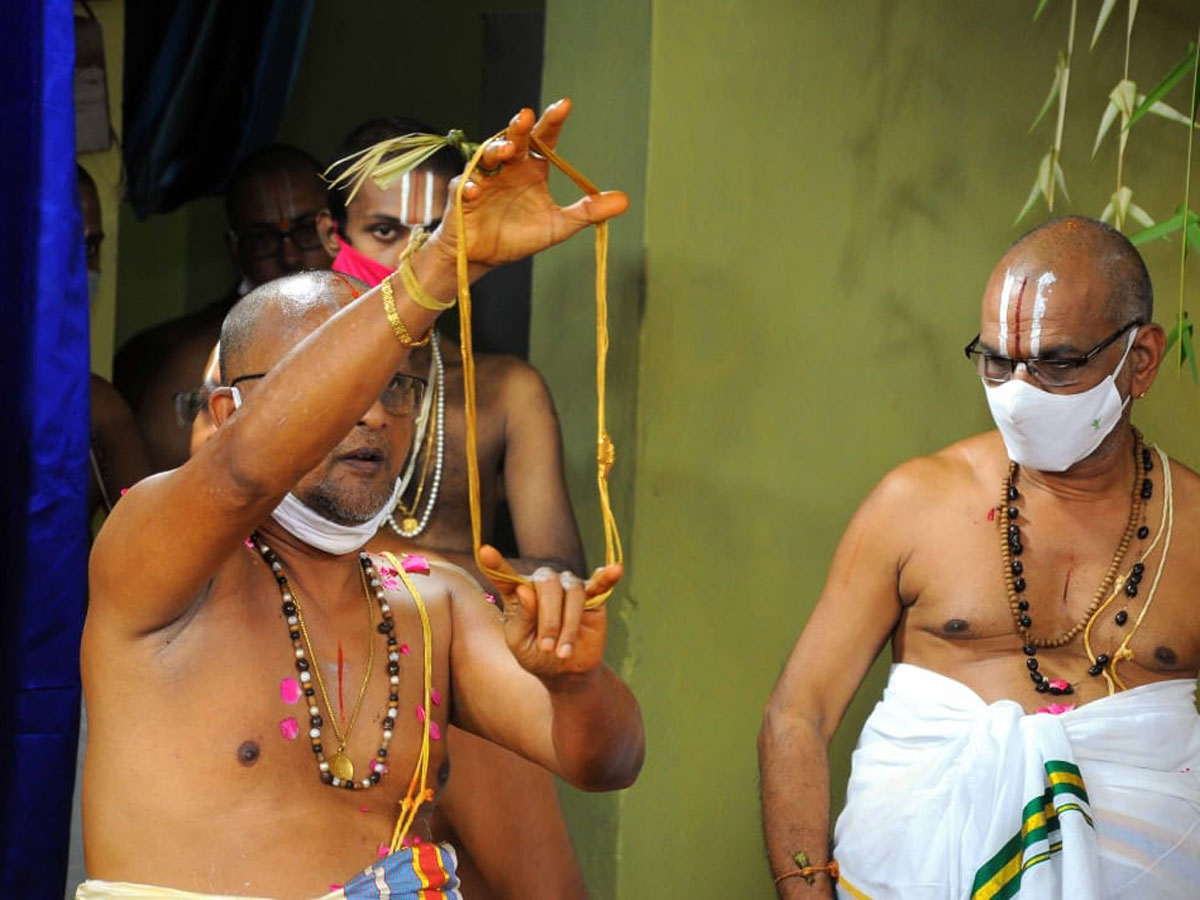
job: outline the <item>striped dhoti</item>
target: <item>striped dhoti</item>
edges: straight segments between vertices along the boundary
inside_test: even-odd
[[[885,695],[867,721],[854,754],[846,805],[836,825],[834,854],[841,867],[838,898],[916,900],[954,898],[977,900],[1135,897],[1144,900],[1195,898],[1200,884],[1200,720],[1195,707],[1195,680],[1172,680],[1138,687],[1058,715],[1028,715],[1013,700],[988,704],[963,684],[912,664],[893,665]]]
[[[456,871],[457,859],[453,849],[448,843],[425,843],[402,848],[363,870],[344,885],[322,896],[320,900],[462,900]],[[201,893],[134,883],[88,880],[77,889],[76,900],[271,900],[267,898]]]

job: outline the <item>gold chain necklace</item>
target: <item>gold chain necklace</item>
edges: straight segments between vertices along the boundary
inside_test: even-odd
[[[374,623],[370,591],[364,570],[360,567],[359,573],[367,602],[368,620],[368,659],[356,701],[343,733],[338,724],[339,715],[335,715],[320,669],[318,658],[306,625],[298,592],[293,588],[293,598],[296,608],[296,616],[301,634],[318,688],[338,743],[335,753],[329,758],[330,768],[334,775],[344,780],[353,780],[354,768],[345,751],[349,738],[358,718],[368,688],[374,661],[375,643],[373,639]]]

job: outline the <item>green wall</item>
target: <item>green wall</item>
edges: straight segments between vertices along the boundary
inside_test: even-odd
[[[763,703],[820,590],[833,547],[861,498],[892,465],[991,426],[981,392],[960,351],[978,329],[978,302],[990,269],[1019,231],[1012,226],[1050,139],[1047,127],[1027,137],[1067,28],[1067,4],[1052,4],[1042,22],[1030,21],[1034,4],[940,0],[830,4],[789,0],[668,0],[590,4],[552,0],[547,5],[546,94],[571,93],[577,109],[562,151],[602,185],[629,187],[635,208],[614,226],[614,389],[623,454],[614,475],[629,552],[629,579],[615,607],[622,629],[612,655],[639,695],[648,724],[648,757],[641,780],[617,801],[617,854],[584,857],[595,897],[770,895],[760,835],[755,744]],[[561,408],[574,496],[596,556],[591,453],[590,245],[580,240],[536,262],[533,358],[549,379]],[[1106,95],[1121,74],[1120,20],[1091,55],[1085,50],[1094,21],[1081,19],[1065,162],[1072,202],[1060,211],[1100,212],[1113,188],[1115,161],[1111,146],[1088,158]],[[1183,127],[1154,122],[1131,137],[1128,171],[1140,203],[1162,216],[1180,203]],[[1137,414],[1147,433],[1193,466],[1200,465],[1199,388],[1166,372]],[[1141,4],[1132,76],[1151,84],[1179,59],[1196,23],[1194,5],[1181,1]],[[837,804],[857,730],[882,686],[886,660],[875,670],[837,738],[832,753]],[[1174,245],[1149,248],[1162,321],[1175,304]],[[576,821],[578,844],[608,850],[607,822]],[[1200,272],[1194,268],[1191,307],[1196,315]]]

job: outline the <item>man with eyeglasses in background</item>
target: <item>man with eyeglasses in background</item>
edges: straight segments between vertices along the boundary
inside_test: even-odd
[[[839,897],[1194,897],[1200,874],[1200,723],[1193,699],[1200,656],[1200,618],[1194,613],[1200,576],[1200,477],[1143,440],[1130,421],[1132,403],[1149,390],[1164,354],[1165,338],[1153,315],[1150,279],[1138,252],[1119,232],[1095,220],[1073,216],[1046,224],[1023,237],[1003,257],[983,293],[981,332],[967,347],[998,429],[903,464],[886,477],[855,514],[835,554],[826,585],[767,706],[759,741],[765,830],[770,864],[782,898]],[[830,843],[827,745],[868,669],[890,638],[894,661],[885,695],[865,724],[853,761],[846,802]]]
[[[113,380],[133,410],[157,471],[180,466],[188,455],[191,420],[204,401],[196,386],[207,358],[218,339],[222,320],[237,299],[263,283],[300,271],[329,269],[337,250],[331,231],[319,232],[316,220],[325,205],[326,186],[320,177],[320,164],[304,151],[283,144],[261,148],[241,163],[230,179],[225,196],[229,247],[239,280],[223,297],[201,310],[149,328],[129,340],[116,355]]]

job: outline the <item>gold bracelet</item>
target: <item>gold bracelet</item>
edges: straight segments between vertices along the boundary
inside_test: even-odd
[[[436,312],[442,312],[454,306],[456,302],[456,297],[447,302],[440,301],[427,292],[418,280],[412,269],[409,259],[405,258],[400,262],[397,272],[400,276],[406,291],[415,304],[425,309]]]
[[[383,306],[389,323],[398,342],[403,346],[413,348],[421,347],[430,343],[432,336],[431,328],[421,340],[415,340],[401,319],[396,309],[395,300],[390,275],[381,282],[381,291],[383,298]]]

